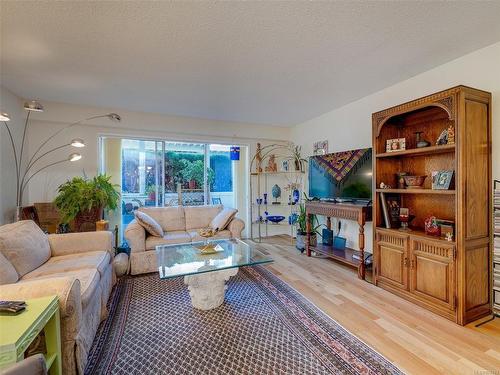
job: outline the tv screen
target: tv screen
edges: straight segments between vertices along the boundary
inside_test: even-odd
[[[372,200],[372,148],[366,148],[309,157],[309,197],[323,199],[347,199]]]

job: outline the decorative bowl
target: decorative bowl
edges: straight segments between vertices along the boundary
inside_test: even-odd
[[[284,220],[285,218],[285,216],[281,216],[279,215],[277,216],[267,216],[267,220],[271,221],[272,223],[276,223],[276,224]]]
[[[425,175],[404,175],[406,176],[402,176],[404,180],[407,189],[420,189],[424,188],[422,186],[427,176]]]

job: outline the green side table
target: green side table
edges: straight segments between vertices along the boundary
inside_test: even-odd
[[[45,336],[47,353],[45,355],[46,364],[50,374],[57,375],[62,375],[61,354],[60,323],[60,318],[58,300],[57,296],[51,296],[26,300],[27,305],[26,310],[17,315],[0,315],[0,369],[7,367],[14,363],[21,361],[24,357],[24,352],[41,331],[44,330]]]

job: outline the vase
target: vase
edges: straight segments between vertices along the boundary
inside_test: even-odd
[[[294,189],[293,192],[293,200],[294,204],[298,203],[300,198],[300,193],[298,189]]]

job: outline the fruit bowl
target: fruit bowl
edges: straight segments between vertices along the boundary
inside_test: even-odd
[[[407,189],[421,189],[423,188],[423,184],[427,176],[425,175],[404,175],[406,176],[402,176],[404,180]]]
[[[284,220],[285,218],[285,216],[277,215],[279,216],[267,216],[267,220],[271,221],[272,223],[276,223],[276,224]]]

